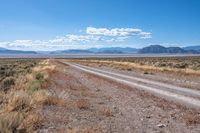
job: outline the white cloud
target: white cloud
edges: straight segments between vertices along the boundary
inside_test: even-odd
[[[149,38],[151,38],[151,33],[149,32],[144,32],[140,29],[128,28],[115,28],[111,29],[103,28],[87,27],[86,32],[88,34],[93,35],[108,36],[113,37],[128,36],[139,36],[139,37],[144,39]]]
[[[100,41],[101,39],[101,37],[100,36],[86,35],[72,35],[70,34],[65,36],[59,37],[54,38],[56,39],[50,40],[48,41],[51,43],[67,43],[82,42],[87,42]]]
[[[80,48],[78,49],[84,48],[97,47],[106,46],[107,44],[112,45],[116,45],[120,43],[121,44],[120,42],[124,42],[129,38],[133,37],[134,36],[144,39],[151,38],[151,33],[149,32],[145,32],[140,29],[128,28],[115,28],[111,29],[105,28],[101,28],[87,27],[85,33],[78,34],[80,35],[72,34],[68,34],[64,36],[58,36],[52,39],[48,40],[17,40],[6,42],[0,42],[0,47],[3,47],[11,49],[24,50],[42,50],[40,51],[47,50],[56,50],[69,49]]]

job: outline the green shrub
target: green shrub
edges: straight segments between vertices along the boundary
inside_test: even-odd
[[[39,90],[42,89],[44,83],[46,82],[44,78],[44,74],[40,73],[36,73],[34,76],[34,78],[31,82],[30,80],[28,87],[30,93],[31,91],[31,93]]]
[[[41,82],[38,80],[33,79],[33,80],[29,82],[28,87],[28,91],[31,93],[41,89]]]
[[[5,91],[9,89],[11,86],[15,84],[15,78],[13,77],[7,77],[4,79],[3,80],[1,84],[1,90]]]
[[[35,75],[35,79],[41,81],[44,79],[44,75],[42,73],[38,73]]]

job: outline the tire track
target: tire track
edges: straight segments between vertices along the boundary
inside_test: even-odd
[[[107,78],[111,79],[116,81],[130,86],[142,90],[146,91],[159,97],[161,97],[169,101],[172,101],[177,102],[184,105],[188,107],[192,107],[199,108],[200,110],[200,100],[197,98],[195,98],[200,96],[200,92],[195,90],[192,90],[188,88],[184,88],[172,85],[149,80],[135,77],[128,76],[123,74],[115,73],[94,68],[78,64],[73,63],[69,63],[67,62],[66,64],[70,65],[70,66],[83,71],[90,73]]]

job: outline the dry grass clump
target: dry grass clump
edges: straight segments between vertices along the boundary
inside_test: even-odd
[[[35,130],[40,128],[41,126],[42,128],[42,123],[43,123],[45,119],[44,116],[43,116],[38,113],[30,113],[23,121],[18,128],[20,130],[26,129],[27,132],[34,132]]]
[[[103,116],[109,117],[113,116],[113,111],[108,107],[102,107],[100,110],[100,114],[105,115]]]
[[[75,104],[75,106],[79,109],[89,109],[90,105],[89,101],[85,99],[78,99],[80,100],[76,100],[74,104]]]
[[[41,91],[37,91],[33,96],[34,100],[34,104],[36,105],[49,106],[53,105],[60,106],[65,106],[66,102],[64,100],[54,96],[50,96],[46,90],[39,90]]]
[[[4,92],[0,92],[0,106],[2,104],[4,100],[5,94]]]
[[[96,97],[95,93],[94,93],[89,90],[85,89],[83,90],[79,90],[82,92],[80,92],[82,96],[87,97],[91,97],[95,98]]]
[[[23,114],[23,113],[18,112],[14,111],[16,112],[5,113],[2,115],[0,115],[0,132],[3,133],[27,133],[32,132],[42,126],[42,122],[44,121],[44,117],[40,115],[37,113],[31,113],[28,115]]]
[[[9,133],[20,132],[20,130],[18,130],[18,128],[23,121],[24,117],[21,113],[17,112],[14,112],[10,113],[5,113],[2,115],[1,113],[0,118],[0,132],[3,133]]]
[[[39,101],[40,104],[44,106],[46,105],[51,106],[51,105],[64,106],[65,105],[65,101],[56,97],[50,96],[43,96],[43,98],[41,98],[41,101]]]
[[[27,111],[31,110],[31,98],[26,92],[22,91],[18,91],[16,92],[13,94],[12,94],[10,99],[9,100],[7,108],[7,111],[23,111],[27,112]]]

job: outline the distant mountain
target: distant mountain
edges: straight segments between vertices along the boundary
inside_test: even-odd
[[[7,50],[5,48],[1,48],[0,46],[0,51]]]
[[[138,49],[126,47],[127,48],[115,47],[110,47],[106,48],[97,48],[83,49],[85,50],[81,49],[75,49],[67,50],[57,51],[49,52],[52,54],[92,54],[90,53],[97,54],[115,54],[130,53],[137,53]]]
[[[152,45],[139,49],[128,47],[122,48],[124,47],[117,47],[99,48],[80,49],[58,50],[59,51],[36,51],[38,52],[33,51],[29,51],[13,50],[8,49],[0,47],[0,54],[42,54],[64,54],[132,54],[136,53],[143,54],[200,54],[200,46],[194,46],[179,48],[181,47],[166,47],[159,45]]]
[[[166,53],[167,51],[168,50],[164,47],[159,45],[151,45],[146,47],[145,47],[139,50],[138,53]]]
[[[187,52],[183,49],[179,47],[169,47],[167,48],[166,49],[166,53],[185,53]]]
[[[15,50],[11,50],[3,48],[0,47],[0,54],[37,54],[37,52],[33,51],[27,51]]]
[[[70,50],[56,51],[50,52],[50,54],[85,54],[94,53],[88,50],[76,49],[72,49]]]
[[[107,53],[109,54],[116,53],[114,54],[119,53],[137,53],[138,49],[134,48],[126,47],[125,48],[121,47],[110,47],[106,48],[91,48],[87,50],[94,52],[92,53]]]
[[[150,46],[142,48],[142,49],[138,51],[138,53],[142,53],[157,54],[167,53],[170,54],[182,54],[180,53],[184,54],[187,53],[187,54],[191,53],[189,54],[196,54],[200,53],[200,52],[193,50],[186,50],[182,48],[178,47],[166,47],[158,45],[150,45]]]
[[[199,51],[200,53],[200,45],[195,45],[197,46],[193,46],[183,47],[184,50],[190,50]]]

